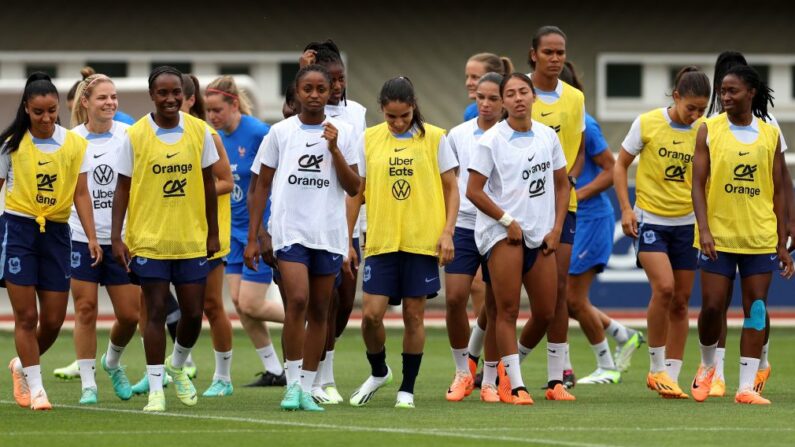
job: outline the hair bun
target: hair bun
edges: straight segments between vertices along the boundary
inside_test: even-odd
[[[80,73],[82,77],[82,79],[85,79],[95,74],[96,74],[96,70],[89,66],[84,66],[80,71]]]
[[[43,72],[39,71],[33,73],[27,78],[26,85],[27,86],[33,82],[38,81],[42,81],[52,82],[51,77],[47,74]]]

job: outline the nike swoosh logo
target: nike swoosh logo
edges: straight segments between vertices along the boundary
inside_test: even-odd
[[[573,234],[575,234],[575,230],[574,229],[570,229],[570,233]]]
[[[160,373],[156,374],[152,373],[151,375],[156,377],[160,377],[162,374]]]
[[[425,278],[425,283],[430,283],[437,279],[438,279],[438,277],[434,277],[432,278]]]
[[[779,257],[776,255],[772,255],[774,256],[770,256],[770,260],[773,261],[777,259]]]
[[[406,149],[407,149],[407,147],[403,147],[401,148],[394,148],[394,152],[400,152]]]
[[[177,155],[178,154],[180,153],[178,152],[176,153],[170,154],[166,154],[166,158],[169,159]]]
[[[674,145],[678,145],[684,143],[684,141],[678,141],[674,140],[673,143]]]
[[[341,116],[338,114],[336,115],[331,115],[332,118],[335,118]]]
[[[334,261],[338,260],[340,257],[340,255],[336,255],[338,256],[333,256],[332,259]]]
[[[40,161],[38,163],[39,166],[43,166],[52,162],[53,161],[48,161],[44,162]]]
[[[94,154],[93,157],[95,159],[99,158],[105,155],[107,152],[100,154]]]
[[[744,156],[749,154],[751,152],[739,152],[739,156]]]
[[[582,259],[587,255],[588,251],[587,249],[585,252],[584,252],[579,255],[578,254],[578,259]]]
[[[748,366],[748,363],[746,362],[741,362],[739,363],[743,366]]]
[[[311,147],[316,145],[320,143],[318,142],[316,142],[312,144],[309,144],[307,141],[305,144],[306,147]]]
[[[534,154],[533,156],[528,158],[528,161],[531,162],[532,162],[536,155]]]
[[[206,263],[207,265],[208,260],[202,260],[204,261],[200,261],[199,264],[201,266],[205,265]]]
[[[554,113],[555,112],[542,112],[541,115],[543,117],[545,117],[550,115]]]

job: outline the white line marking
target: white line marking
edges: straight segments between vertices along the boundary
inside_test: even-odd
[[[795,428],[779,427],[681,427],[677,426],[676,431],[701,432],[745,432],[749,431],[772,432],[795,432]],[[571,432],[666,432],[672,430],[669,428],[627,427],[626,427],[566,427],[564,431]],[[560,427],[500,427],[499,431],[504,432],[508,431],[527,432],[561,432]],[[472,432],[490,432],[496,429],[493,427],[476,428],[468,427],[466,428],[456,428],[457,431]],[[446,429],[425,429],[429,431],[437,431]]]
[[[145,430],[135,431],[131,430],[69,431],[46,431],[10,432],[0,433],[0,437],[5,436],[86,436],[109,435],[141,435],[196,434],[205,434],[209,433],[216,434],[243,433],[285,433],[289,430],[267,429],[229,429],[205,430]]]

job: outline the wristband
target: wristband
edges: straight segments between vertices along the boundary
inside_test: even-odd
[[[499,223],[505,227],[508,227],[514,220],[514,218],[506,212],[503,215],[498,221]]]

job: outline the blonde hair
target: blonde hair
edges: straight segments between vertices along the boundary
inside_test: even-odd
[[[225,75],[213,80],[207,87],[205,91],[205,96],[209,96],[214,94],[218,94],[222,95],[224,101],[230,104],[237,100],[241,114],[248,115],[252,115],[252,102],[245,92],[237,87],[233,77],[229,75]]]
[[[107,76],[103,74],[93,74],[88,76],[78,83],[75,91],[74,102],[72,107],[71,120],[71,124],[72,128],[84,123],[88,122],[88,111],[82,104],[82,98],[89,98],[98,84],[105,82],[113,83],[113,81]]]
[[[504,56],[502,57],[492,53],[479,53],[470,57],[468,61],[475,61],[483,64],[486,72],[494,72],[505,76],[514,72],[514,67],[510,58]]]

